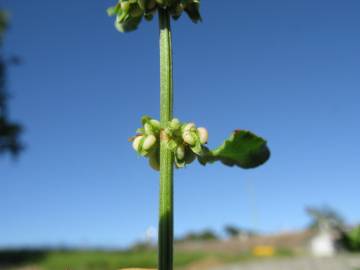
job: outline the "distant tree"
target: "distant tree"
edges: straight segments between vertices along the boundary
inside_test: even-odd
[[[19,124],[10,121],[8,115],[8,110],[7,105],[8,95],[6,87],[6,73],[8,65],[12,63],[19,63],[18,58],[14,57],[9,59],[5,58],[2,48],[5,32],[8,26],[8,17],[5,11],[0,10],[0,155],[9,152],[15,156],[23,149],[23,147],[19,140],[22,128]]]
[[[217,234],[211,230],[207,229],[200,232],[190,232],[188,233],[184,236],[176,240],[177,242],[192,241],[203,241],[214,240],[218,240],[219,238]]]
[[[231,238],[233,238],[239,236],[241,232],[241,230],[237,227],[233,225],[226,225],[224,229],[227,236]]]
[[[312,217],[312,220],[309,226],[310,229],[316,229],[321,227],[322,226],[327,226],[333,229],[343,230],[345,226],[345,223],[343,218],[337,211],[330,207],[326,206],[324,207],[310,207],[306,209],[307,213]]]
[[[229,238],[233,238],[241,236],[254,236],[258,234],[255,231],[250,229],[246,229],[240,228],[234,225],[226,225],[224,228],[224,230],[226,234]]]
[[[203,231],[203,232],[199,234],[200,240],[217,240],[218,238],[217,234],[210,230],[207,230]]]

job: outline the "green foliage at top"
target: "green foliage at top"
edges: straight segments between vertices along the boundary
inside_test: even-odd
[[[200,8],[200,0],[119,0],[115,6],[108,8],[107,12],[109,16],[116,16],[115,25],[116,29],[121,32],[128,32],[136,30],[144,17],[147,21],[151,20],[156,12],[160,8],[167,9],[172,18],[176,20],[185,12],[194,23],[201,21]]]
[[[263,164],[269,159],[270,155],[270,151],[265,140],[262,138],[257,136],[249,131],[241,130],[235,130],[231,135],[224,143],[214,150],[210,150],[206,148],[203,154],[199,156],[199,162],[203,165],[214,162],[219,161],[228,166],[236,166],[240,167],[244,169],[254,168]]]

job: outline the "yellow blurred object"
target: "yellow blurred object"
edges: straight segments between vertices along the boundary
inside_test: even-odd
[[[275,252],[275,251],[274,247],[270,246],[256,246],[252,251],[252,252],[254,256],[263,257],[269,257],[274,256]]]

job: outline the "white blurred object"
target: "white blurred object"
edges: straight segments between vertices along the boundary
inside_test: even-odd
[[[317,257],[331,257],[335,255],[337,251],[334,236],[331,230],[326,226],[322,226],[320,229],[319,233],[312,239],[310,245],[312,254]]]
[[[157,235],[157,231],[155,227],[151,226],[147,228],[145,234],[145,238],[147,243],[150,244],[154,244],[156,241]]]

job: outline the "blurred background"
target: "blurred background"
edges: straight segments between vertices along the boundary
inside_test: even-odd
[[[269,162],[255,170],[228,169],[219,164],[203,167],[196,163],[175,172],[175,265],[177,269],[336,269],[353,270],[360,269],[360,212],[359,208],[360,172],[359,122],[360,2],[356,0],[250,1],[228,1],[224,6],[218,1],[204,1],[201,6],[203,22],[194,26],[185,14],[173,27],[175,94],[175,116],[184,121],[193,121],[209,130],[209,146],[215,147],[236,128],[251,130],[267,139],[272,152]],[[91,1],[1,0],[0,47],[0,269],[49,269],[107,270],[133,266],[156,267],[156,250],[158,203],[158,174],[149,168],[146,160],[135,154],[128,140],[139,126],[142,114],[159,117],[159,80],[158,25],[156,17],[151,23],[143,22],[138,31],[127,34],[118,34],[105,10],[116,1]]]

